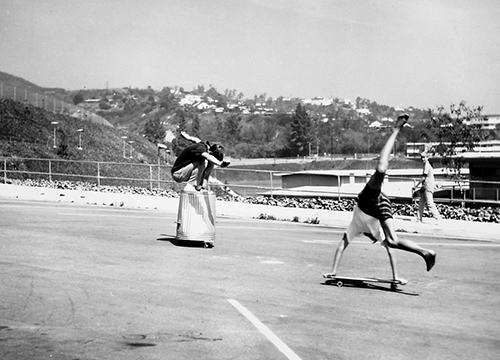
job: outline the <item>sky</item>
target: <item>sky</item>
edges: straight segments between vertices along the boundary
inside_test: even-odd
[[[246,99],[263,94],[267,97],[323,97],[355,100],[358,96],[383,105],[426,108],[446,107],[464,100],[470,107],[483,106],[483,114],[500,114],[500,1],[496,0],[260,0],[0,0],[0,70],[43,87],[57,87],[71,90],[116,88],[125,87],[162,89],[166,87],[180,86],[189,91],[202,85],[206,88],[212,86],[222,93],[227,89],[243,93]]]

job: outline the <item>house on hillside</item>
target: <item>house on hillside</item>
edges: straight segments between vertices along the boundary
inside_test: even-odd
[[[315,97],[311,99],[310,98],[304,99],[303,98],[303,103],[306,104],[320,106],[328,106],[333,104],[333,99],[329,98],[319,97]]]
[[[102,100],[98,99],[87,99],[83,101],[85,102],[83,103],[90,104],[97,104]]]
[[[369,126],[369,128],[374,128],[378,129],[382,127],[382,123],[378,121],[376,121],[372,122]]]
[[[356,109],[357,113],[360,115],[367,115],[371,114],[371,111],[370,110],[366,108],[361,108],[363,109]]]

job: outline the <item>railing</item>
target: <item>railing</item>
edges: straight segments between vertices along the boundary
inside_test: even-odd
[[[68,181],[89,183],[98,187],[105,186],[135,186],[145,188],[162,190],[179,189],[179,185],[172,180],[170,173],[171,166],[163,164],[123,163],[63,160],[58,159],[16,158],[0,158],[1,164],[0,174],[4,183],[8,183],[13,179],[41,179],[51,181]],[[318,187],[310,186],[306,189],[294,188],[283,188],[276,175],[278,171],[240,169],[228,167],[223,169],[217,167],[212,174],[211,188],[221,188],[245,197],[250,197],[258,195],[275,196],[283,195],[291,197],[295,196],[326,197],[341,199],[355,197],[369,178],[366,174],[353,176],[343,185],[339,177],[335,180],[342,186],[326,186]],[[445,203],[471,203],[500,205],[500,182],[474,181],[437,181],[442,186],[435,192],[435,201]],[[400,189],[401,196],[393,195],[395,198],[411,200],[413,190],[419,179],[407,177],[387,176],[384,187],[391,197],[390,189],[395,187]]]

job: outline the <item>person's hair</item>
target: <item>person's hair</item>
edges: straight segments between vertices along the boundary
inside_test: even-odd
[[[213,143],[215,144],[211,144],[209,148],[209,153],[213,155],[215,157],[220,161],[223,161],[224,155],[224,147],[219,143]]]

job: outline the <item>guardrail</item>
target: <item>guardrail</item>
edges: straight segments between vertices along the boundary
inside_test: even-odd
[[[82,182],[93,184],[98,187],[105,186],[135,186],[157,190],[179,189],[179,185],[172,180],[170,173],[171,166],[164,164],[127,163],[109,162],[82,161],[55,159],[0,157],[1,165],[0,173],[4,184],[13,179],[41,179],[51,181],[65,181]],[[275,175],[281,171],[239,169],[230,167],[225,169],[216,168],[212,174],[211,187],[219,188],[246,197],[265,195],[270,197],[283,195],[291,197],[295,196],[326,197],[341,199],[355,197],[369,177],[365,175],[359,177],[350,183],[339,186],[309,187],[305,189],[295,188],[283,188]],[[443,203],[471,203],[500,205],[500,182],[476,181],[464,181],[458,182],[450,180],[438,182],[442,185],[435,194],[435,201]],[[399,187],[402,195],[394,197],[411,201],[412,197],[412,192],[419,178],[388,177],[385,187],[389,193],[391,187]],[[342,183],[338,180],[337,184]]]

